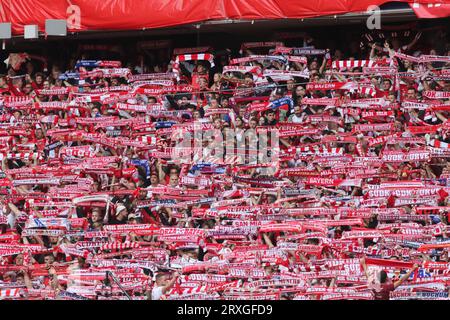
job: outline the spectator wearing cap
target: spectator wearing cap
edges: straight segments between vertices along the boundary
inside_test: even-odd
[[[128,212],[127,208],[122,203],[118,203],[117,207],[116,205],[115,216],[115,220],[111,223],[116,224],[124,224],[127,222]]]
[[[128,224],[137,224],[141,223],[141,217],[136,213],[132,213],[128,215]]]

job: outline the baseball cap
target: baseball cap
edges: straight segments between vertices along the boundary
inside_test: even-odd
[[[117,216],[119,215],[121,211],[125,210],[126,208],[123,204],[119,204],[116,208],[116,210],[115,215]]]

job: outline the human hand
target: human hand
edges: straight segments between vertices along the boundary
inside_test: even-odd
[[[56,271],[54,267],[50,266],[48,266],[48,273],[50,276],[54,276],[56,275]]]

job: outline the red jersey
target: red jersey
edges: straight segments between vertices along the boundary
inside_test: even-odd
[[[373,290],[375,300],[389,300],[389,298],[390,292],[395,290],[394,284],[391,282],[389,283],[385,283],[381,284],[381,290],[379,291]]]

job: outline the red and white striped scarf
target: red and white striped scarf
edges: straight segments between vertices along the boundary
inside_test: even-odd
[[[4,160],[2,159],[15,160],[30,160],[41,159],[41,155],[38,153],[8,153],[6,154],[0,153],[0,161]]]
[[[450,97],[450,91],[424,91],[423,94],[424,97],[431,99],[449,99]]]
[[[12,288],[10,289],[0,289],[0,300],[7,299],[12,299],[21,297],[22,288]]]
[[[333,61],[332,66],[333,69],[338,69],[340,70],[346,68],[344,69],[349,69],[365,67],[373,67],[377,65],[376,61],[370,60],[342,60],[338,61]]]
[[[180,69],[179,65],[181,62],[192,61],[201,61],[205,60],[209,62],[212,68],[213,67],[215,66],[214,61],[214,55],[209,53],[194,53],[192,54],[183,54],[176,56],[174,65],[173,66],[173,72],[177,75],[177,79],[179,79]]]

